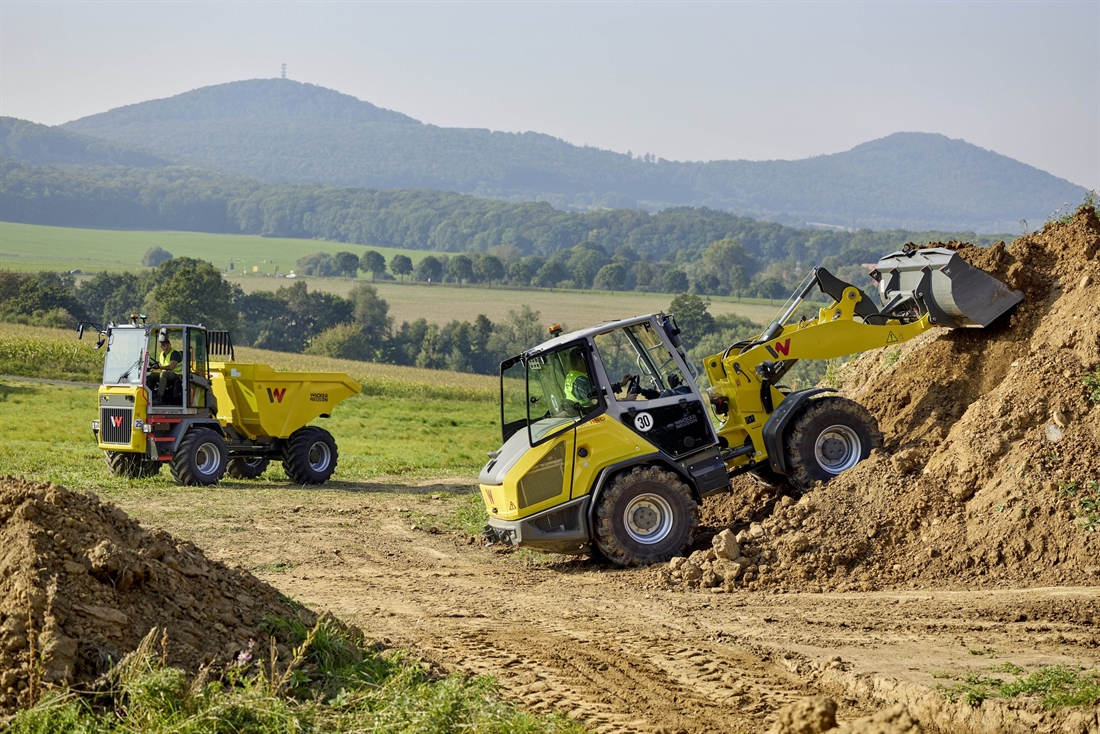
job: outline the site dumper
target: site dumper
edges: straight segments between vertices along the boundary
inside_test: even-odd
[[[272,459],[281,460],[287,476],[298,484],[321,484],[329,479],[337,466],[338,450],[331,433],[310,423],[319,418],[328,418],[335,404],[360,392],[360,386],[345,373],[279,372],[267,365],[236,362],[230,334],[193,325],[140,323],[136,313],[128,325],[110,325],[101,331],[100,344],[107,343],[103,382],[99,390],[100,417],[91,426],[110,470],[117,476],[138,477],[156,475],[166,462],[177,482],[186,485],[210,485],[227,475],[243,480],[261,476]]]
[[[607,323],[566,334],[552,328],[552,339],[501,363],[501,419],[503,444],[482,470],[478,481],[490,521],[484,531],[488,539],[550,552],[579,553],[595,549],[617,564],[632,565],[666,561],[691,545],[703,497],[730,489],[730,476],[746,473],[770,484],[784,484],[801,493],[855,466],[883,443],[875,418],[859,404],[823,388],[790,390],[781,379],[799,359],[828,359],[901,343],[935,327],[984,328],[1019,302],[1023,296],[944,248],[905,249],[882,258],[871,275],[879,284],[880,306],[861,290],[816,267],[777,318],[755,338],[739,342],[703,360],[708,389],[702,391],[672,315],[660,313]],[[815,288],[830,298],[814,317],[794,319],[795,312]]]

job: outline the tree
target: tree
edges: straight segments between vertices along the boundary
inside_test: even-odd
[[[689,286],[688,278],[682,270],[676,269],[670,269],[665,274],[663,280],[664,288],[665,292],[676,293],[683,293],[687,291]]]
[[[117,273],[101,272],[79,284],[76,289],[76,294],[90,318],[105,324],[110,321],[124,321],[130,313],[141,308],[147,288],[135,274],[129,272]]]
[[[566,265],[575,281],[581,289],[591,287],[595,276],[604,265],[608,264],[608,257],[599,249],[586,243],[574,247]]]
[[[155,268],[164,262],[173,258],[171,253],[158,246],[155,246],[148,249],[145,253],[142,259],[142,265],[151,268]]]
[[[368,272],[372,274],[372,282],[380,274],[384,273],[386,269],[386,264],[385,259],[379,252],[372,250],[365,251],[360,259],[360,267],[364,272]]]
[[[594,280],[594,288],[610,290],[621,290],[625,281],[626,275],[626,269],[621,263],[613,262],[602,267],[598,272]]]
[[[443,264],[439,259],[430,255],[421,259],[417,264],[415,269],[415,273],[417,280],[424,282],[440,281],[443,271]]]
[[[366,340],[367,347],[372,350],[379,348],[384,340],[388,336],[392,322],[388,315],[388,305],[386,301],[378,296],[377,290],[371,285],[362,283],[353,287],[347,296],[353,306],[353,313],[355,321],[361,330]]]
[[[238,322],[238,311],[234,306],[235,294],[233,286],[222,278],[222,273],[209,262],[181,256],[165,262],[157,268],[156,276],[157,284],[148,294],[146,311],[151,313],[156,321],[171,323],[201,324],[209,328],[235,329]]]
[[[347,278],[356,278],[359,268],[360,261],[358,256],[353,253],[347,252],[337,252],[333,257],[335,270]]]
[[[403,283],[404,276],[411,274],[413,271],[412,259],[407,256],[398,254],[393,256],[390,262],[390,269],[393,274],[400,276]]]
[[[499,281],[505,276],[505,267],[501,259],[491,254],[485,253],[478,258],[474,266],[474,272],[481,281],[489,283],[491,285],[493,281]]]
[[[673,298],[669,307],[669,313],[675,316],[676,323],[681,330],[682,340],[690,347],[697,343],[714,329],[715,322],[713,316],[708,313],[709,301],[705,301],[697,295],[681,294]]]
[[[540,312],[532,310],[528,305],[523,305],[519,311],[509,311],[507,319],[493,325],[492,334],[488,342],[489,351],[500,360],[520,353],[544,340],[546,332],[540,321]]]
[[[369,341],[359,326],[355,324],[339,324],[326,330],[316,337],[305,353],[342,359],[361,360],[367,360],[370,356],[370,351]]]
[[[452,257],[448,263],[447,270],[447,275],[453,282],[460,283],[467,282],[473,279],[474,271],[474,261],[466,255],[459,254]]]
[[[338,272],[333,257],[329,253],[323,252],[318,252],[302,257],[297,260],[297,266],[299,273],[304,275],[326,277],[334,275]]]
[[[548,287],[552,288],[558,283],[568,278],[570,274],[559,257],[555,256],[548,260],[540,267],[532,281],[532,285],[539,287]]]

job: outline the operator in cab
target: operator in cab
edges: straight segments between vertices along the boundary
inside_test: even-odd
[[[156,358],[156,363],[150,367],[160,372],[154,392],[154,402],[163,403],[166,390],[170,381],[182,379],[182,352],[174,350],[166,330],[161,328],[158,337],[159,351]]]

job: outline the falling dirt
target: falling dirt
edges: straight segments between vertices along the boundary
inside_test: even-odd
[[[160,530],[146,530],[119,508],[58,486],[5,477],[0,482],[0,711],[9,712],[32,697],[38,684],[90,683],[133,649],[154,626],[164,630],[164,648],[169,664],[194,672],[202,665],[229,661],[252,641],[269,640],[260,627],[264,615],[291,617],[298,615],[274,589],[251,575],[209,560],[196,546]]]

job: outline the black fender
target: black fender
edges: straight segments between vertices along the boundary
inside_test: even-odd
[[[764,447],[767,453],[770,464],[773,470],[782,476],[787,476],[787,470],[783,439],[785,431],[790,422],[804,404],[814,396],[823,393],[836,391],[831,388],[812,388],[792,392],[786,395],[780,404],[771,414],[765,424],[762,431]]]
[[[697,501],[700,499],[698,490],[692,478],[672,459],[663,453],[657,452],[631,458],[608,466],[601,471],[589,495],[590,500],[586,511],[587,535],[591,539],[596,522],[596,513],[599,500],[610,479],[624,469],[636,466],[660,466],[677,474],[691,489],[693,495]]]

